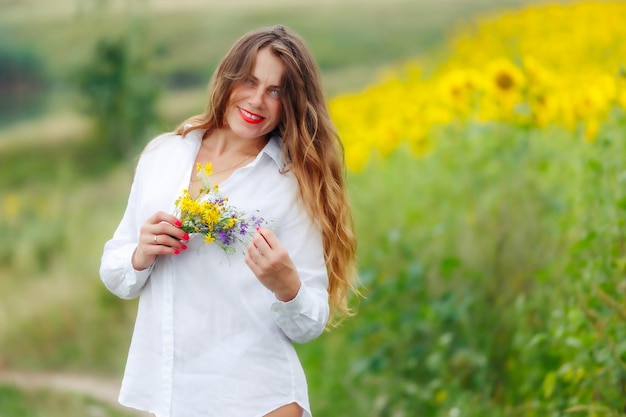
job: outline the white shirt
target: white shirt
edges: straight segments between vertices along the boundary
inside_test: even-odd
[[[256,278],[244,262],[244,253],[226,255],[217,245],[203,243],[203,236],[192,234],[186,250],[177,255],[159,257],[153,266],[143,271],[135,271],[130,261],[139,237],[139,230],[149,216],[160,210],[174,213],[174,201],[188,185],[196,156],[201,144],[203,131],[195,129],[185,137],[169,133],[153,140],[139,160],[125,213],[111,240],[105,244],[100,271],[102,281],[111,292],[124,299],[140,297],[136,321],[119,399],[121,404],[154,413],[159,417],[260,417],[286,404],[296,402],[304,409],[303,417],[311,417],[305,376],[292,342],[305,342],[320,336],[328,318],[328,278],[324,260],[321,233],[297,202],[297,182],[291,173],[280,174],[284,164],[281,155],[279,138],[272,138],[254,161],[236,171],[220,185],[220,190],[236,208],[250,213],[258,209],[287,250],[297,268],[302,284],[297,296],[289,302],[281,302]]]

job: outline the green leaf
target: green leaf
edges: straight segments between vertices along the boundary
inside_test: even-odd
[[[557,376],[555,372],[549,372],[545,377],[542,384],[542,388],[543,394],[545,398],[549,398],[552,396],[556,384],[556,380]]]

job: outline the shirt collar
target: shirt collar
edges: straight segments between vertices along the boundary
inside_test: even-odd
[[[277,165],[280,170],[282,170],[286,167],[284,160],[281,147],[282,141],[281,137],[277,134],[275,134],[270,137],[270,139],[266,145],[261,152],[272,158]]]
[[[202,142],[202,138],[206,130],[204,129],[196,129],[194,130],[189,132],[184,136],[186,140],[187,140],[197,148],[199,148],[200,147]],[[187,127],[187,125],[184,126]]]

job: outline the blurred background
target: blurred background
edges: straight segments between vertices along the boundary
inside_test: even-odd
[[[0,417],[69,417],[138,415],[114,405],[131,335],[137,301],[116,300],[101,284],[98,273],[103,244],[111,236],[123,213],[138,153],[149,138],[204,110],[207,83],[220,57],[247,30],[282,22],[304,36],[320,65],[332,116],[345,143],[349,188],[359,240],[359,269],[364,298],[353,301],[359,312],[338,328],[297,349],[307,371],[313,415],[331,417],[622,416],[626,406],[626,146],[626,1],[421,0],[278,0],[254,1],[147,0],[0,0]]]

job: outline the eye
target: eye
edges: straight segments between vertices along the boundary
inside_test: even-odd
[[[279,89],[270,89],[269,92],[270,95],[275,98],[279,98],[281,94]]]
[[[253,79],[248,77],[244,79],[244,84],[250,86],[254,85],[255,84]]]

